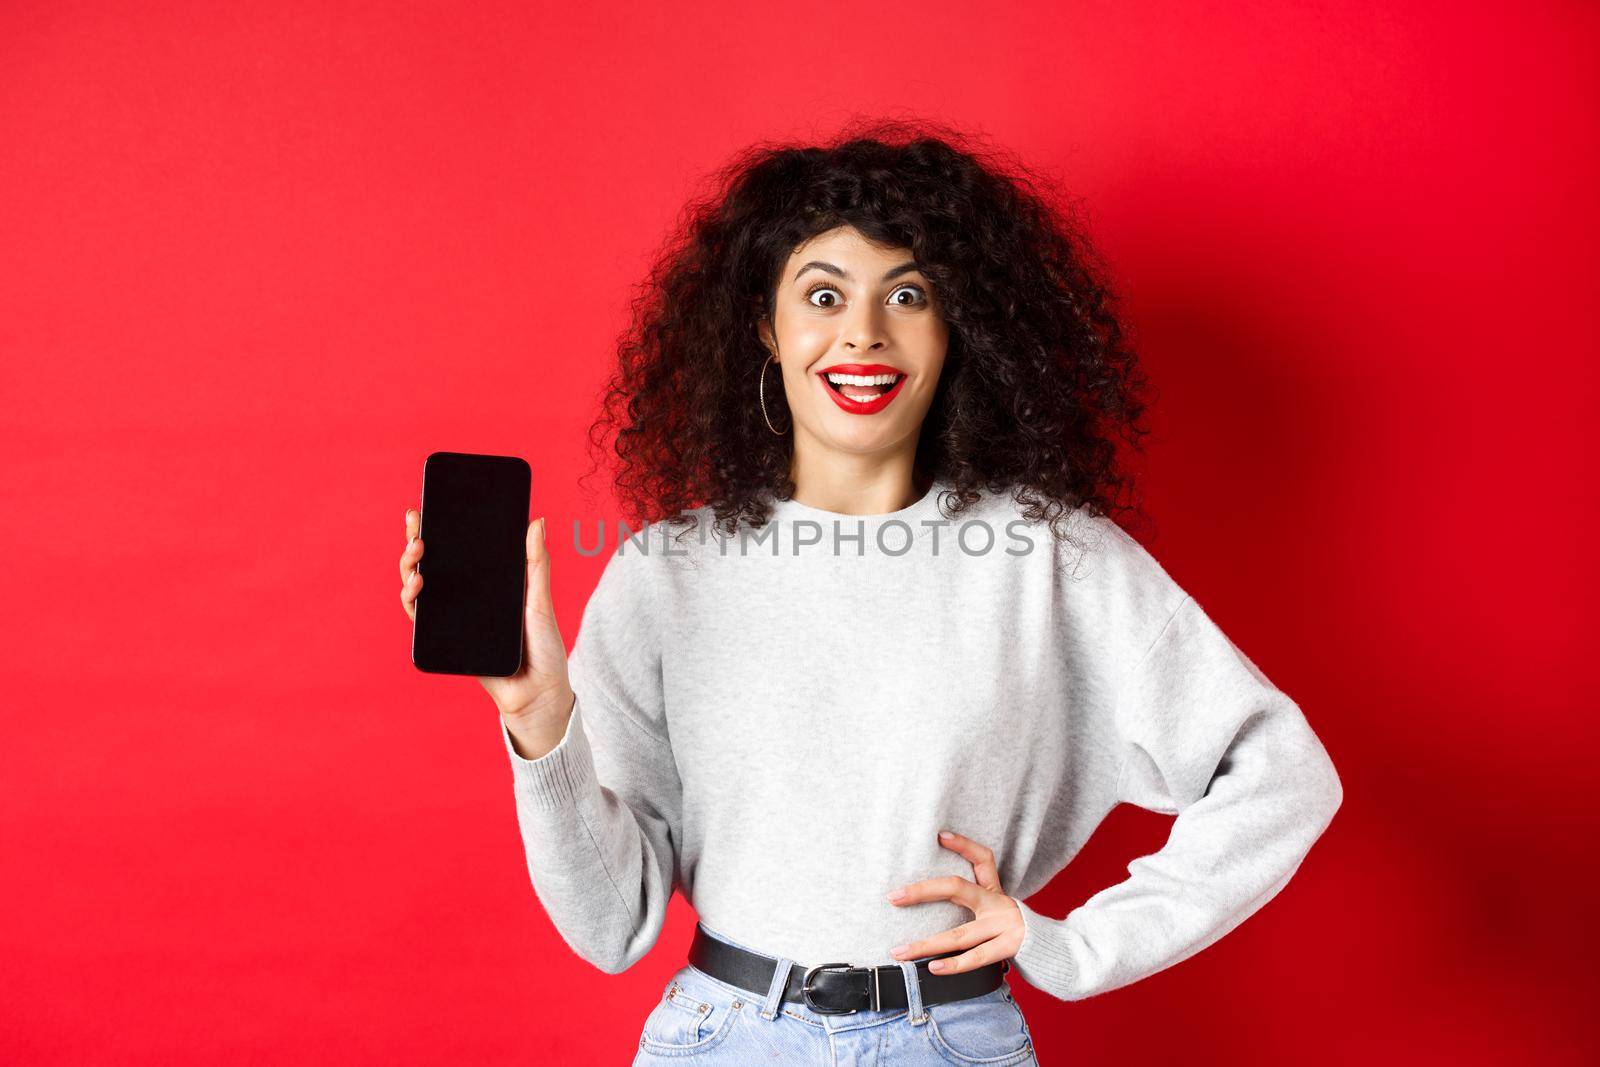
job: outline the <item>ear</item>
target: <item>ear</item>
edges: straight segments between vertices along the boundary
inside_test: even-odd
[[[772,355],[777,356],[777,347],[769,321],[764,318],[759,318],[757,324],[757,333],[762,344]]]

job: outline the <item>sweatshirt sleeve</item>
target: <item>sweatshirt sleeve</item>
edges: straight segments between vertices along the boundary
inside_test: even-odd
[[[613,556],[588,602],[568,666],[576,701],[565,734],[553,750],[532,761],[518,754],[502,718],[501,731],[511,765],[518,822],[530,877],[537,897],[564,940],[578,956],[606,973],[620,973],[643,957],[657,940],[664,922],[667,903],[679,880],[675,848],[681,833],[681,787],[666,727],[661,691],[659,646],[645,560]]]
[[[1179,962],[1209,946],[1258,910],[1287,884],[1342,802],[1342,786],[1330,758],[1300,710],[1228,639],[1191,596],[1184,596],[1154,641],[1124,681],[1114,713],[1115,733],[1122,761],[1116,800],[1177,817],[1161,850],[1128,863],[1129,878],[1097,893],[1061,920],[1044,917],[1020,901],[1025,935],[1013,963],[1027,982],[1062,1000],[1078,1000],[1127,985]]]

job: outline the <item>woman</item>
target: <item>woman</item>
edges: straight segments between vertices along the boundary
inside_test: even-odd
[[[530,877],[557,930],[577,954],[610,974],[631,966],[657,941],[671,892],[679,888],[700,915],[691,952],[644,1023],[636,1063],[694,1055],[713,1062],[1033,1063],[1033,1042],[1004,975],[1010,969],[1063,1001],[1101,994],[1174,964],[1219,938],[1279,892],[1332,818],[1343,793],[1331,760],[1301,714],[1109,513],[1129,480],[1117,462],[1115,438],[1138,443],[1142,382],[1082,238],[1020,175],[948,134],[883,124],[819,147],[759,147],[737,160],[664,254],[619,355],[592,443],[612,436],[624,503],[651,523],[614,550],[586,608],[570,662],[552,612],[543,519],[529,525],[525,665],[517,677],[480,679],[499,709]],[[1121,801],[1178,816],[1167,845],[1061,920],[1021,903],[1066,865],[1107,813]],[[402,599],[409,615],[422,586],[416,512],[407,510]]]

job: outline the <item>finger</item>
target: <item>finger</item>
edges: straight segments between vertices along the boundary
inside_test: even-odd
[[[409,608],[416,598],[422,587],[423,579],[419,571],[414,571],[403,583],[401,591],[402,602]]]
[[[979,885],[997,892],[1002,892],[996,863],[991,849],[969,838],[951,831],[942,831],[940,835],[940,844],[963,856],[973,864],[975,882]]]
[[[529,523],[525,541],[527,564],[526,594],[525,611],[529,619],[539,619],[554,625],[555,619],[550,584],[550,562],[545,535],[545,519],[541,517]]]
[[[423,552],[423,541],[418,537],[414,537],[408,543],[400,558],[399,564],[402,583],[406,581],[415,570]]]
[[[402,606],[410,620],[415,621],[415,609],[414,605],[415,593],[407,588],[402,588],[401,595]]]
[[[943,975],[959,973],[973,970],[1011,957],[995,938],[983,942],[965,952],[952,957],[931,961],[928,966],[931,972]]]
[[[405,508],[404,519],[407,543],[400,559],[400,573],[403,586],[415,566],[416,558],[420,557],[419,538],[420,515],[417,509]]]
[[[890,902],[902,906],[936,900],[950,900],[975,911],[983,898],[985,891],[968,879],[952,875],[918,882],[902,887],[903,896]]]
[[[992,915],[978,918],[932,936],[890,949],[890,956],[900,960],[919,958],[969,948],[995,937],[1007,928]]]

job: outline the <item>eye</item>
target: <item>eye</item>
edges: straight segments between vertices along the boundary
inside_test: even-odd
[[[819,283],[807,291],[805,295],[806,300],[815,306],[822,307],[830,307],[835,306],[837,299],[834,302],[825,304],[819,304],[812,300],[812,297],[819,292],[829,292],[835,294],[836,299],[838,296],[838,290],[831,285],[826,283]]]
[[[890,297],[890,301],[898,306],[918,306],[918,304],[927,302],[927,297],[925,292],[920,286],[909,284],[896,288]],[[921,299],[908,302],[897,299],[902,292],[913,292],[920,295]]]

